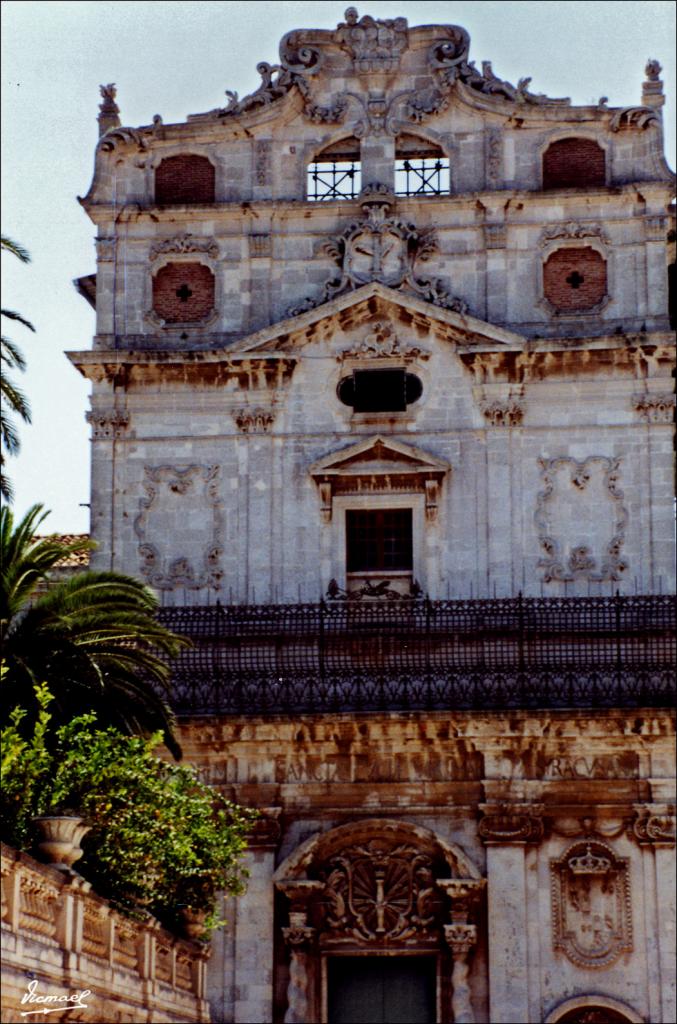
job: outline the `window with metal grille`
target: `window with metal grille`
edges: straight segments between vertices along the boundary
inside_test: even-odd
[[[435,195],[444,195],[450,192],[450,163],[441,148],[425,140],[409,134],[403,134],[398,139],[395,154],[395,191],[398,196]]]
[[[406,373],[404,369],[394,368],[381,370],[355,370],[352,375],[341,380],[338,386],[338,397],[344,405],[352,406],[356,413],[367,412],[404,412],[408,406],[418,400],[422,393],[422,385],[420,379],[413,374]]]
[[[445,158],[427,158],[417,160],[411,159],[397,160],[395,166],[395,187],[396,195],[405,197],[421,195],[444,195],[449,194],[449,175],[450,171],[449,160]]]
[[[307,169],[307,198],[312,201],[355,199],[359,194],[361,187],[360,142],[354,137],[349,137],[333,144],[317,154]]]
[[[313,201],[351,199],[357,198],[361,188],[361,168],[359,162],[351,161],[343,161],[321,162],[310,163],[308,170],[308,188],[307,195],[308,199]]]
[[[405,571],[413,569],[412,524],[412,509],[379,509],[377,510],[346,510],[346,558],[347,572],[390,571]]]

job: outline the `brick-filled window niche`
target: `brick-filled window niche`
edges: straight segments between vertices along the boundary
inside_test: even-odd
[[[605,151],[598,143],[590,139],[577,137],[557,140],[550,145],[543,155],[543,189],[604,187],[606,183]]]
[[[155,202],[159,205],[183,205],[213,203],[215,199],[215,167],[208,158],[194,154],[180,154],[163,159],[155,171]]]
[[[203,322],[213,313],[215,301],[215,276],[208,267],[198,262],[170,262],[161,268],[153,278],[153,312],[167,324]]]
[[[607,264],[601,253],[590,247],[564,247],[551,253],[543,266],[543,287],[544,297],[552,308],[560,312],[574,312],[591,310],[598,307],[607,296]]]

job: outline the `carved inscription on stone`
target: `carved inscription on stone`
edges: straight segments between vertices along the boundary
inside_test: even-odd
[[[547,761],[543,775],[544,779],[568,779],[579,778],[602,779],[627,779],[639,777],[639,754],[632,752],[625,752],[617,755],[596,755],[558,756]]]
[[[483,756],[479,751],[455,755],[431,753],[402,753],[393,754],[315,755],[310,754],[280,755],[275,758],[275,782],[280,783],[380,782],[451,781],[469,781],[482,779],[484,771]]]
[[[157,467],[146,466],[144,484],[146,497],[139,499],[140,511],[133,525],[139,542],[140,571],[150,584],[160,589],[170,590],[179,587],[197,589],[206,587],[219,588],[223,574],[221,566],[221,504],[218,487],[219,467],[192,465],[183,468],[165,465]],[[188,546],[184,554],[176,543],[177,536]],[[196,557],[195,548],[202,552]]]
[[[601,968],[609,966],[623,953],[632,951],[632,928],[628,860],[616,857],[608,844],[594,840],[573,844],[559,859],[551,859],[551,887],[554,948],[564,953],[573,963],[586,968]]]
[[[627,512],[623,503],[623,493],[618,484],[620,460],[601,456],[593,456],[581,461],[568,457],[539,460],[545,487],[538,495],[535,521],[540,542],[547,555],[537,563],[543,569],[545,582],[583,579],[593,581],[620,580],[627,565],[621,554],[627,521]]]

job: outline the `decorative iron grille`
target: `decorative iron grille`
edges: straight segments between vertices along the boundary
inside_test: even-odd
[[[307,196],[309,200],[315,201],[343,199],[356,199],[360,192],[361,186],[361,167],[359,161],[350,160],[345,161],[314,162],[308,166],[308,181]]]
[[[675,697],[674,662],[677,653],[674,598],[663,596],[596,598],[516,598],[494,600],[337,603],[257,606],[173,607],[160,610],[162,624],[193,639],[194,646],[182,652],[173,664],[173,704],[178,715],[322,712],[376,710],[625,707],[673,705]]]
[[[448,158],[434,158],[402,159],[395,162],[395,189],[396,195],[406,197],[420,195],[445,195],[450,193],[450,166]]]

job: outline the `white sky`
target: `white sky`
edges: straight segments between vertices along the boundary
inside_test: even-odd
[[[2,15],[3,232],[25,245],[34,259],[27,267],[5,254],[2,258],[4,306],[19,311],[36,325],[37,335],[8,323],[2,329],[22,346],[30,367],[19,382],[27,392],[33,408],[33,425],[20,427],[22,451],[8,466],[15,487],[17,515],[38,500],[54,511],[46,526],[60,532],[85,532],[88,528],[89,477],[89,428],[84,419],[89,387],[65,358],[63,350],[90,347],[95,314],[73,288],[72,279],[95,271],[94,227],[75,199],[88,192],[97,138],[98,84],[116,82],[123,125],[149,124],[158,112],[167,124],[225,103],[225,88],[245,95],[257,86],[256,62],[276,62],[279,38],[291,29],[305,27],[334,28],[342,19],[346,2],[251,2],[136,0],[63,2],[3,0]],[[672,0],[577,2],[406,2],[359,4],[360,14],[408,17],[409,24],[450,23],[463,25],[471,35],[471,60],[492,60],[495,74],[512,82],[531,74],[531,89],[585,104],[607,95],[610,106],[639,105],[644,66],[649,56],[661,61],[668,103],[664,109],[668,161],[675,167],[675,7]]]

